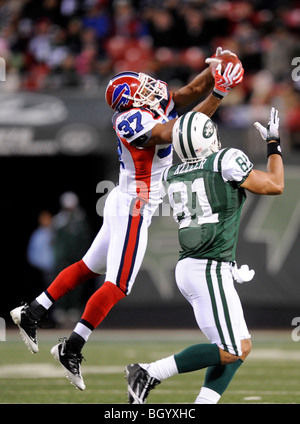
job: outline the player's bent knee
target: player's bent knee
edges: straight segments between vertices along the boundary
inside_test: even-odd
[[[236,355],[230,354],[232,353],[227,352],[220,348],[219,347],[221,363],[222,365],[226,365],[237,361],[240,357]]]
[[[251,351],[252,345],[252,343],[250,339],[244,339],[246,340],[242,340],[241,345],[242,350],[242,354],[241,359],[244,361]]]

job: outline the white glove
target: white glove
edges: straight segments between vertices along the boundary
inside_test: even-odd
[[[258,122],[255,122],[254,125],[259,131],[261,135],[262,138],[268,142],[273,140],[278,142],[279,144],[280,142],[279,129],[279,121],[278,110],[276,110],[273,106],[271,109],[269,122],[267,126],[268,127],[265,127]]]
[[[249,269],[248,265],[243,265],[239,268],[237,267],[237,263],[234,263],[234,264],[231,269],[233,277],[234,278],[236,282],[241,284],[245,282],[248,282],[252,280],[255,274],[255,271]]]

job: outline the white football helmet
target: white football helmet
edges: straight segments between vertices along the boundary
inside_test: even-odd
[[[176,122],[173,128],[172,133],[173,146],[177,154],[182,161],[183,162],[192,163],[200,161],[211,154],[219,151],[221,147],[220,139],[216,125],[213,122],[208,116],[200,112],[191,111],[181,116]]]

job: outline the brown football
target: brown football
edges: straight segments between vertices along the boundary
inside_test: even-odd
[[[233,69],[237,63],[242,67],[242,64],[238,57],[234,54],[225,53],[217,57],[212,57],[213,60],[210,63],[210,69],[212,73],[213,76],[215,72],[215,70],[220,63],[221,63],[221,73],[223,73],[226,67],[230,62],[233,63]]]

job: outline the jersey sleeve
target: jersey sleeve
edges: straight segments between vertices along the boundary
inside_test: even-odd
[[[160,197],[163,198],[167,195],[168,191],[168,189],[169,183],[167,179],[169,170],[172,165],[171,165],[165,169],[162,173],[160,180]]]
[[[113,125],[118,137],[124,140],[133,145],[140,146],[148,141],[151,136],[152,130],[154,126],[159,122],[155,119],[151,111],[144,109],[136,108],[125,112],[117,114],[113,118]]]
[[[222,158],[221,169],[222,178],[226,181],[234,181],[240,186],[246,179],[253,168],[253,164],[250,161],[247,155],[243,151],[233,148],[229,148],[226,152]]]

